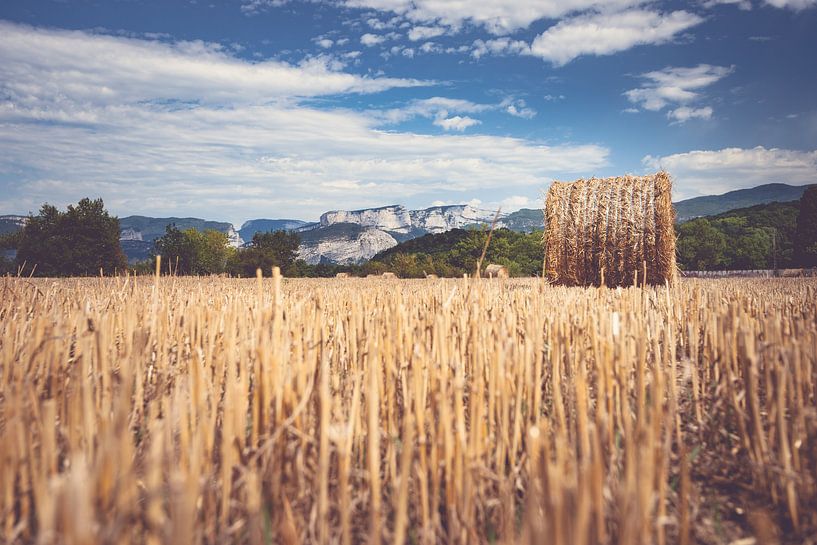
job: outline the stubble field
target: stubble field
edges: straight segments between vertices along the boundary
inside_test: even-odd
[[[132,278],[0,281],[0,535],[6,543],[126,544],[239,543],[548,543],[556,545],[603,543],[815,543],[817,524],[817,283],[814,279],[684,280],[670,288],[588,289],[551,287],[538,280],[467,280]]]

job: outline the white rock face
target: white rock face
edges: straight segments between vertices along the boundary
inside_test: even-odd
[[[298,251],[298,257],[310,264],[319,264],[322,259],[341,264],[353,264],[369,259],[379,252],[397,245],[397,240],[388,233],[377,228],[367,228],[355,236],[344,236],[328,237],[313,243],[302,243]]]
[[[238,232],[235,228],[231,223],[227,231],[228,241],[228,245],[234,248],[238,248],[243,246],[245,242],[241,237]]]
[[[378,208],[352,211],[332,211],[324,213],[320,219],[321,228],[340,223],[349,223],[399,233],[408,233],[413,229],[434,233],[438,233],[472,224],[491,220],[490,213],[476,208],[470,205],[458,205],[433,207],[422,210],[407,210],[402,204]]]
[[[142,233],[132,228],[128,228],[120,231],[120,240],[129,241],[142,241],[143,239]]]
[[[439,233],[472,224],[491,220],[485,211],[482,211],[470,205],[457,205],[453,206],[433,207],[422,210],[410,211],[411,222],[413,227],[424,230],[430,233]]]
[[[394,205],[385,207],[352,211],[330,211],[321,215],[320,224],[324,227],[339,223],[351,223],[388,231],[403,232],[408,232],[412,226],[411,218],[408,210],[403,205]]]

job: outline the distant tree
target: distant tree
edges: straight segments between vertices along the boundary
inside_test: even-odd
[[[296,263],[297,251],[300,244],[300,238],[295,232],[279,231],[272,232],[259,232],[255,234],[248,247],[240,250],[232,261],[231,272],[243,276],[254,276],[257,269],[261,269],[264,276],[270,276],[273,265],[281,268],[283,274],[287,276],[299,276],[305,271],[304,267],[305,263]]]
[[[174,274],[190,274],[193,266],[193,247],[183,232],[177,228],[175,224],[171,224],[166,226],[164,235],[154,240],[154,256],[158,255],[162,256],[163,268],[162,273],[166,272]]]
[[[154,241],[154,255],[161,255],[166,266],[162,267],[163,271],[181,275],[200,275],[219,274],[225,272],[232,250],[229,246],[227,234],[213,229],[206,229],[202,231],[192,228],[181,231],[172,223],[166,227],[165,234]]]
[[[444,233],[428,235],[407,241],[380,253],[364,266],[365,273],[376,273],[388,270],[396,273],[402,277],[422,277],[428,274],[435,274],[442,277],[456,277],[465,274],[474,275],[476,264],[484,247],[488,232],[483,230],[471,229],[455,229]],[[494,232],[486,254],[485,264],[494,263],[505,265],[513,276],[531,276],[541,274],[544,251],[542,241],[542,231],[526,234],[504,229],[499,229]]]
[[[79,276],[98,275],[101,269],[104,274],[111,274],[125,269],[127,262],[119,243],[119,220],[105,211],[102,199],[91,200],[85,197],[75,206],[69,205],[65,213],[45,203],[37,216],[31,216],[18,236],[16,261],[21,267],[24,262],[27,270],[31,270],[36,265],[35,274],[42,276]]]
[[[817,267],[817,186],[811,186],[806,190],[801,198],[799,212],[797,218],[796,230],[794,243],[795,251],[795,260],[798,265],[805,267]]]
[[[727,246],[726,236],[712,225],[708,219],[700,218],[681,224],[679,228],[677,247],[678,258],[682,266],[688,270],[715,270],[721,268],[725,263],[725,254]]]

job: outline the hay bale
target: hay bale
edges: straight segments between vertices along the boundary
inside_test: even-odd
[[[396,279],[397,277],[395,273],[391,272],[385,272],[380,276],[385,279]]]
[[[506,267],[498,264],[489,264],[485,269],[485,275],[489,278],[509,278],[509,273]]]
[[[671,201],[671,179],[665,171],[654,175],[641,177],[629,176],[601,179],[578,180],[570,183],[554,182],[547,194],[545,210],[546,229],[545,273],[552,282],[570,286],[605,285],[611,287],[646,283],[654,285],[673,281],[677,273],[675,249],[674,212]]]
[[[349,278],[350,276],[351,275],[347,272],[339,272],[334,276],[337,278]]]

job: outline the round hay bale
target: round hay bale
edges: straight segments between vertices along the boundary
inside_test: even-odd
[[[506,267],[502,265],[496,264],[489,264],[485,269],[485,275],[489,278],[509,278],[509,273]]]
[[[671,179],[665,171],[649,176],[628,176],[600,179],[578,180],[570,183],[554,182],[547,194],[545,209],[545,273],[552,282],[570,286],[606,285],[610,287],[646,284],[656,285],[674,281],[677,271],[675,251],[674,211],[671,201]]]

